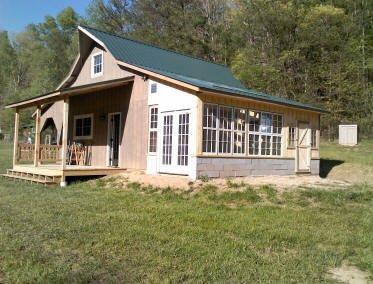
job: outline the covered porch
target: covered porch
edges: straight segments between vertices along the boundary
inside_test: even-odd
[[[107,91],[110,95],[113,89],[129,86],[133,81],[133,77],[80,86],[68,88],[27,100],[6,106],[15,110],[13,157],[13,166],[4,176],[11,178],[46,184],[59,184],[64,187],[68,177],[87,176],[100,176],[118,173],[126,170],[118,161],[119,150],[121,139],[120,135],[123,131],[115,131],[115,141],[108,136],[110,123],[102,121],[100,128],[105,124],[105,129],[95,130],[97,136],[106,137],[101,139],[99,146],[91,136],[89,140],[76,135],[75,131],[84,133],[84,119],[81,119],[81,126],[77,125],[77,121],[72,115],[79,118],[78,110],[83,108],[79,103],[82,98],[87,102],[86,96],[93,95],[98,99],[103,101],[102,106],[107,98],[102,97]],[[43,117],[43,106],[59,102],[58,113],[53,115],[59,117],[59,133],[55,143],[51,144],[51,139],[42,139]],[[35,125],[33,133],[34,139],[20,139],[20,112],[27,108],[34,110]],[[107,162],[111,143],[116,143],[116,162]],[[109,116],[96,115],[96,120],[110,120]],[[93,126],[95,122],[91,117],[92,129],[90,135],[94,131]],[[96,110],[102,104],[90,106]]]

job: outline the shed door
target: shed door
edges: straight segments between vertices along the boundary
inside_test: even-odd
[[[298,122],[298,134],[297,153],[296,166],[297,172],[310,172],[311,156],[311,130],[308,122]]]
[[[183,111],[181,112],[170,112],[162,114],[161,118],[162,140],[162,145],[159,158],[160,172],[175,174],[187,174],[190,157],[189,153],[190,119],[190,113]]]

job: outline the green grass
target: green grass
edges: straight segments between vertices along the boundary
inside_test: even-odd
[[[335,143],[322,142],[320,149],[321,162],[320,169],[320,176],[333,178],[358,183],[365,182],[373,184],[373,140],[362,140],[357,146],[351,147],[345,147]]]
[[[329,281],[325,274],[329,268],[338,266],[345,260],[373,274],[373,213],[372,188],[366,185],[355,185],[348,188],[326,191],[311,189],[303,189],[279,195],[270,185],[254,189],[243,184],[233,185],[233,192],[219,192],[207,182],[197,194],[185,193],[176,193],[171,189],[145,187],[133,182],[126,189],[111,187],[103,180],[74,184],[66,188],[40,186],[0,179],[0,282],[157,282],[280,282],[311,283]],[[0,170],[8,167],[10,162],[10,149],[0,144]]]
[[[321,158],[326,159],[340,161],[357,165],[362,165],[366,166],[373,167],[373,139],[369,140],[363,140],[356,146],[352,147],[348,147],[342,146],[335,142],[333,143],[326,142],[322,142],[320,148],[320,152]]]

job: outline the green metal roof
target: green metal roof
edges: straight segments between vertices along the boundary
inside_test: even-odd
[[[240,96],[262,101],[264,101],[311,110],[321,112],[326,112],[323,109],[306,104],[276,96],[270,95],[253,90],[248,89],[235,78],[229,68],[225,66],[160,48],[144,43],[122,37],[85,26],[80,26],[104,44],[115,59],[141,68],[180,81],[208,90]]]

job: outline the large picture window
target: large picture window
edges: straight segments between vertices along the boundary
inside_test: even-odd
[[[202,140],[204,153],[232,154],[232,155],[243,154],[262,156],[281,156],[283,119],[282,115],[266,112],[253,111],[240,108],[235,108],[223,106],[218,106],[209,104],[205,104],[203,118],[203,138]]]
[[[84,115],[78,115],[74,116],[74,140],[91,139],[93,138],[93,114],[86,114]]]

